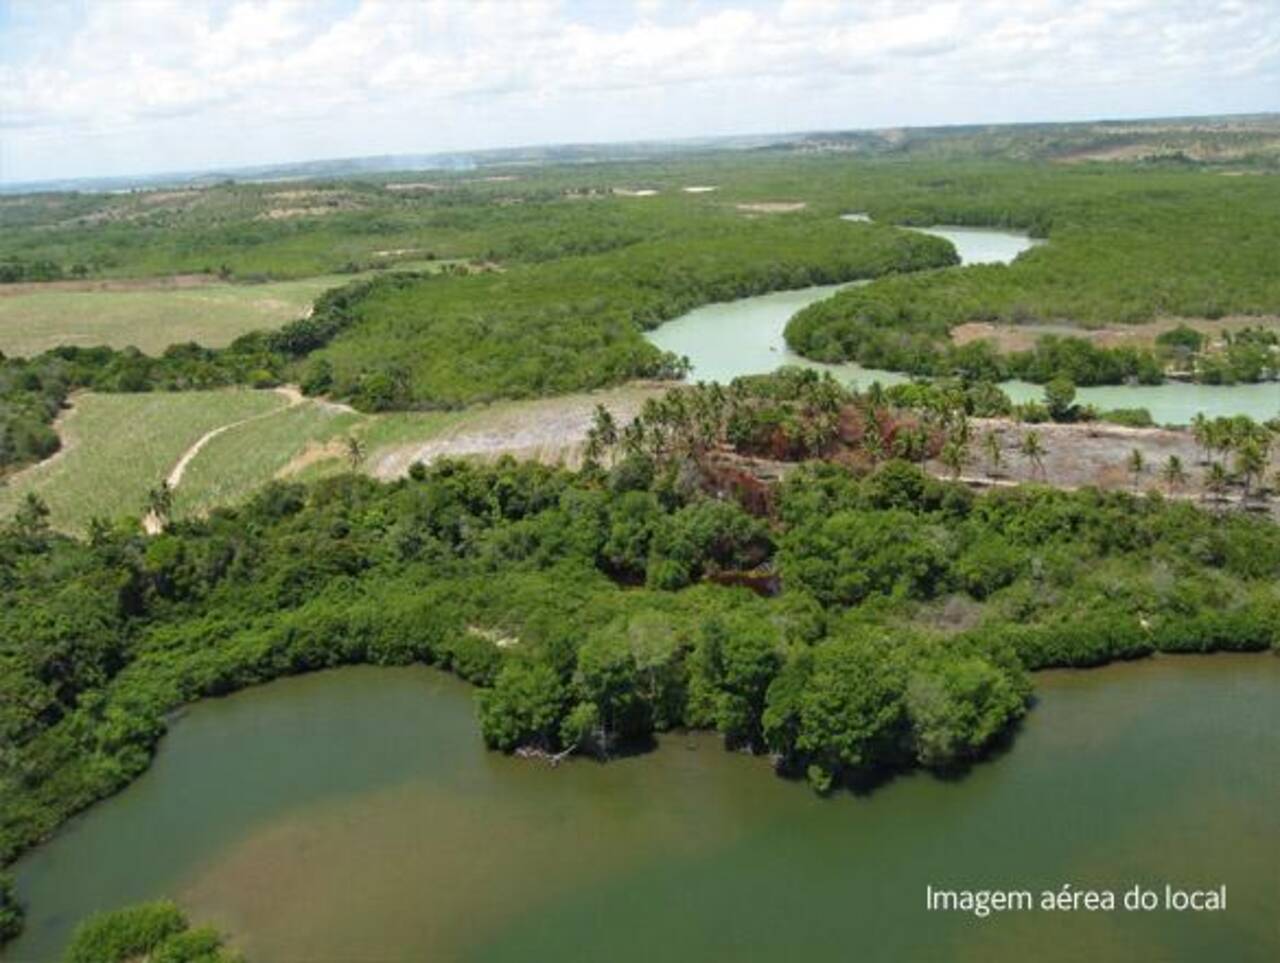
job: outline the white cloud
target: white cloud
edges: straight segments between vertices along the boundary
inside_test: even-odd
[[[0,28],[0,180],[205,166],[390,151],[454,149],[534,141],[637,138],[742,131],[1029,119],[1126,113],[1152,114],[1280,108],[1280,3],[1161,0],[1043,0],[918,3],[905,0],[788,0],[776,4],[731,0],[680,3],[610,0],[329,0],[325,2],[221,0],[83,0],[73,6],[16,5]]]

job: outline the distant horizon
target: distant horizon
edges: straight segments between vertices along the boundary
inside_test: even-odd
[[[1153,124],[1163,122],[1226,121],[1248,119],[1280,118],[1280,109],[1227,113],[1112,116],[1071,119],[1048,119],[1009,121],[972,121],[931,124],[884,125],[872,127],[827,127],[791,130],[733,132],[698,135],[607,140],[550,141],[438,150],[430,149],[303,157],[238,164],[220,164],[182,169],[137,170],[115,174],[87,174],[14,181],[0,177],[0,189],[7,193],[22,193],[24,188],[63,184],[121,183],[120,190],[128,190],[129,183],[175,181],[222,175],[233,178],[237,175],[322,165],[416,158],[463,158],[467,156],[581,148],[622,148],[645,145],[692,145],[705,141],[712,150],[718,141],[751,140],[785,142],[798,138],[820,134],[871,134],[892,130],[915,131],[1052,126],[1082,126],[1133,123]],[[391,173],[416,169],[390,166],[368,173]],[[280,179],[294,179],[291,174]]]
[[[1202,4],[1185,0],[1045,0],[1030,5],[1003,0],[884,0],[863,4],[829,0],[196,0],[0,0],[0,184],[160,176],[180,172],[283,165],[318,158],[443,154],[564,144],[616,144],[805,131],[1087,122],[1101,114],[1117,119],[1258,114],[1280,109],[1280,21],[1273,2]]]

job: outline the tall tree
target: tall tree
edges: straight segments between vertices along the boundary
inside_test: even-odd
[[[1160,473],[1162,479],[1166,484],[1170,493],[1180,491],[1185,485],[1187,481],[1187,474],[1180,458],[1175,454],[1171,454],[1162,467]]]
[[[366,450],[363,442],[354,435],[348,435],[345,442],[347,459],[353,472],[358,470],[364,461],[366,456]]]
[[[1024,435],[1019,447],[1019,451],[1032,467],[1033,476],[1038,472],[1043,479],[1045,474],[1044,457],[1047,452],[1039,432],[1031,429]]]

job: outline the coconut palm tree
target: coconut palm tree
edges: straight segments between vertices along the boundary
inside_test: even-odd
[[[997,433],[993,430],[987,432],[983,439],[983,446],[988,466],[987,472],[988,476],[994,478],[999,475],[1002,464],[1002,451]]]
[[[969,452],[967,444],[959,438],[952,436],[944,446],[941,453],[941,460],[951,471],[953,479],[958,480],[969,460]]]
[[[1042,439],[1038,431],[1032,430],[1025,434],[1019,446],[1019,452],[1028,462],[1032,467],[1032,476],[1038,471],[1042,478],[1046,475],[1043,461],[1046,451]]]
[[[1204,489],[1218,500],[1224,496],[1229,484],[1229,476],[1221,462],[1214,461],[1209,464],[1204,476]]]
[[[1180,490],[1187,483],[1187,475],[1180,458],[1175,454],[1171,454],[1162,467],[1160,471],[1161,478],[1166,484],[1171,494]]]
[[[1132,475],[1133,481],[1133,488],[1135,492],[1137,491],[1141,478],[1145,468],[1145,459],[1140,449],[1134,447],[1128,457],[1127,462],[1128,471]]]
[[[1193,437],[1199,450],[1199,462],[1204,465],[1208,460],[1210,435],[1210,424],[1203,412],[1198,412],[1194,417],[1191,424]]]
[[[1262,477],[1267,467],[1266,458],[1262,446],[1252,439],[1248,439],[1239,445],[1236,451],[1235,462],[1235,470],[1242,480],[1244,488],[1243,494],[1245,499],[1249,499],[1254,482]]]
[[[360,439],[353,435],[348,435],[345,442],[346,455],[352,471],[357,471],[365,459],[366,453],[364,444]]]

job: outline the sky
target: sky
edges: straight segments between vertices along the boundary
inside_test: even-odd
[[[314,159],[561,143],[601,142],[791,131],[1280,111],[1280,0],[971,0],[939,3],[899,0],[379,0],[0,0],[0,182],[213,169]]]

